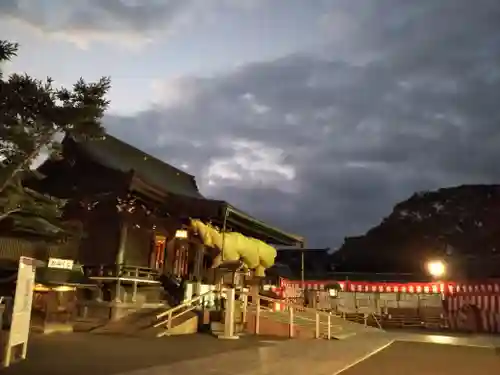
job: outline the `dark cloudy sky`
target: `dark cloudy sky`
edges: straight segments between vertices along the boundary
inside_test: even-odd
[[[466,183],[497,183],[500,179],[500,0],[88,0],[1,0],[0,5],[0,36],[18,41],[24,46],[18,59],[7,69],[26,72],[42,77],[50,75],[63,84],[69,84],[81,75],[90,80],[106,74],[113,78],[112,104],[106,123],[111,133],[197,176],[201,190],[207,195],[225,199],[258,217],[296,233],[306,235],[311,245],[337,247],[344,236],[361,234],[390,212],[393,205],[416,191]]]

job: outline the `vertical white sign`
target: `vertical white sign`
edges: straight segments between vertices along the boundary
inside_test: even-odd
[[[4,367],[8,367],[12,360],[12,355],[15,355],[14,361],[26,358],[31,316],[33,293],[35,282],[36,260],[28,257],[20,257],[13,308],[11,324],[3,362]],[[12,348],[20,347],[20,354],[16,353]]]

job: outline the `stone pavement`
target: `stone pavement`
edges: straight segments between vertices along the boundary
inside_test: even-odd
[[[231,353],[223,353],[208,357],[174,363],[170,365],[154,367],[120,374],[121,375],[159,375],[180,374],[184,375],[199,374],[201,369],[211,375],[274,375],[278,374],[297,375],[335,375],[354,363],[361,360],[386,347],[393,341],[385,335],[376,333],[362,335],[346,340],[290,340],[263,347],[255,347]]]
[[[332,375],[341,369],[391,342],[385,335],[378,334],[374,335],[369,334],[341,341],[333,340],[285,340],[274,337],[246,336],[236,340],[222,340],[206,335],[192,335],[152,339],[118,336],[79,334],[54,334],[49,336],[33,335],[30,341],[27,360],[14,364],[10,368],[1,370],[0,373],[7,375],[160,375],[195,375],[203,374],[260,375],[273,374],[302,375],[306,372],[313,375]]]
[[[363,375],[397,373],[408,375],[431,375],[433,369],[448,368],[451,372],[436,373],[437,375],[462,374],[465,368],[470,370],[480,362],[488,363],[488,370],[500,374],[499,338],[484,336],[460,336],[410,333],[381,332],[360,334],[345,340],[281,339],[274,337],[246,336],[236,340],[220,340],[207,335],[193,335],[153,339],[103,335],[73,334],[44,336],[32,335],[27,360],[0,372],[7,375],[165,375],[173,374],[186,375],[204,374],[215,375],[274,375],[278,374],[295,375],[337,375]],[[429,366],[430,362],[436,362],[438,367]],[[455,361],[459,368],[452,370]],[[491,373],[478,371],[482,375]],[[418,367],[423,371],[415,372]],[[399,370],[394,372],[391,368]]]
[[[31,335],[26,360],[15,364],[6,369],[0,369],[1,375],[110,375],[173,364],[177,362],[195,361],[199,358],[209,357],[222,353],[226,353],[230,355],[235,352],[248,349],[268,346],[280,338],[271,338],[251,336],[238,340],[220,340],[209,335],[201,334],[160,338],[162,339],[130,337],[119,335],[95,335],[83,333],[68,333],[70,334]]]
[[[346,370],[342,375],[380,375],[384,374],[423,375],[469,375],[473,374],[484,375],[500,375],[500,356],[494,348],[473,346],[460,346],[452,343],[443,345],[424,342],[411,342],[397,341],[387,348],[362,362]]]
[[[492,349],[500,348],[500,336],[496,335],[469,334],[434,332],[436,333],[418,332],[391,331],[386,333],[387,335],[398,341],[411,342],[417,342],[435,344],[440,344],[471,347],[488,348],[494,348]]]

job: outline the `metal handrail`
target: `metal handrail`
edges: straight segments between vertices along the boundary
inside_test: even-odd
[[[338,314],[337,312],[329,311],[325,311],[292,303],[288,301],[260,295],[260,294],[256,296],[248,293],[244,293],[248,296],[256,297],[257,301],[252,301],[252,305],[256,305],[257,311],[255,333],[258,334],[259,330],[259,313],[262,308],[260,305],[261,300],[279,304],[288,308],[290,337],[294,336],[294,310],[309,313],[315,317],[297,316],[295,319],[300,318],[300,320],[310,321],[315,323],[315,337],[318,338],[325,333],[324,329],[326,323],[326,337],[331,340],[332,334],[332,329],[336,329],[341,326],[337,324],[332,324],[332,317],[347,320],[344,314]],[[373,316],[375,322],[379,329],[383,329],[379,321],[373,313],[371,314],[367,314]],[[364,322],[365,329],[367,326],[367,321],[365,317]],[[323,320],[322,317],[327,319]]]
[[[297,310],[308,311],[324,316],[331,316],[345,318],[345,315],[342,313],[340,314],[336,312],[327,312],[317,309],[291,303],[284,300],[275,299],[270,297],[258,295],[260,299],[276,303],[293,308]],[[381,325],[376,316],[373,312],[367,315],[372,316],[375,322],[380,329],[382,329]]]
[[[269,297],[260,295],[258,295],[258,298],[266,301],[280,304],[296,310],[308,311],[316,314],[316,313],[322,316],[337,316],[335,317],[341,316],[335,313],[330,313],[326,312],[313,308],[307,307],[300,305],[288,302],[286,300],[282,300]]]
[[[165,311],[156,315],[156,319],[158,320],[166,316],[167,318],[154,324],[153,327],[157,328],[166,324],[166,331],[158,334],[157,337],[165,336],[172,327],[172,320],[181,316],[193,310],[197,307],[196,303],[202,300],[208,296],[214,294],[220,293],[219,291],[211,290],[188,300],[179,305]],[[174,313],[179,312],[176,314]]]
[[[326,335],[327,339],[331,339],[332,335],[332,324],[331,320],[332,316],[336,316],[331,313],[327,313],[313,308],[310,308],[290,303],[290,302],[269,297],[263,296],[259,294],[256,296],[257,300],[256,307],[257,307],[255,333],[259,334],[260,305],[260,301],[262,300],[283,305],[288,307],[289,319],[289,333],[290,337],[293,337],[295,332],[294,325],[294,311],[295,309],[314,313],[316,319],[305,319],[315,322],[315,338],[319,339],[321,335],[324,331],[321,324],[321,316],[326,317],[326,326],[327,330]],[[249,295],[253,297],[250,293],[244,293],[248,296]]]
[[[129,265],[125,264],[101,264],[97,265],[83,265],[84,273],[94,273],[91,271],[96,271],[104,273],[105,272],[116,276],[120,273],[128,271],[131,272],[136,272],[145,273],[149,275],[156,276],[161,273],[157,270],[150,267]]]
[[[212,290],[190,299],[168,310],[156,315],[156,318],[159,319],[167,315],[175,312],[196,302],[197,302],[211,294],[217,293],[217,291]]]

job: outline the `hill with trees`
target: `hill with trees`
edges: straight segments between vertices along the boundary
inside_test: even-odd
[[[416,193],[407,200],[396,204],[389,216],[383,219],[381,223],[371,229],[364,236],[346,238],[340,249],[332,255],[332,260],[336,271],[377,272],[422,272],[426,261],[437,258],[445,260],[450,269],[450,277],[468,276],[473,277],[485,277],[500,276],[500,185],[466,185],[440,189],[436,191]]]

